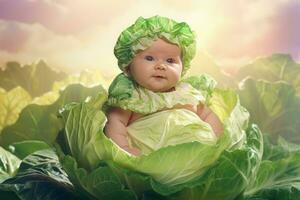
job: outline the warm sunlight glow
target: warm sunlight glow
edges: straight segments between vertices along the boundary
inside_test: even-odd
[[[155,0],[150,2],[133,0],[113,2],[93,0],[83,1],[76,0],[50,1],[46,0],[36,1],[30,1],[2,0],[0,8],[0,66],[4,67],[7,61],[14,60],[24,63],[30,63],[42,58],[51,65],[68,72],[77,71],[88,68],[97,68],[114,73],[118,72],[117,62],[113,54],[113,48],[119,34],[140,16],[149,17],[155,15],[160,15],[186,22],[190,25],[197,35],[197,55],[195,61],[204,53],[209,55],[220,67],[237,67],[243,65],[259,56],[280,53],[290,54],[296,60],[300,60],[299,43],[299,37],[300,31],[297,20],[300,16],[300,4],[293,0],[261,1],[236,1],[232,0],[226,1],[204,1],[188,0],[183,4],[181,0]],[[23,10],[30,10],[30,12],[23,12]]]

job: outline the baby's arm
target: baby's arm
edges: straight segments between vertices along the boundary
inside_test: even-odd
[[[221,121],[215,113],[208,107],[203,104],[199,104],[197,107],[197,115],[204,121],[210,124],[213,130],[216,135],[216,136],[220,136],[223,132],[223,125]]]
[[[127,126],[132,113],[132,112],[128,110],[124,110],[120,108],[115,107],[108,111],[107,118],[108,120],[105,127],[105,131],[106,135],[112,139],[115,143],[123,149],[130,153],[134,155],[138,155],[140,154],[140,150],[136,148],[130,148],[128,143],[127,136]]]

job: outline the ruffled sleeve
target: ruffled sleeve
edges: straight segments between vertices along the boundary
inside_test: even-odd
[[[195,76],[191,76],[187,78],[182,80],[181,82],[190,84],[192,87],[199,91],[201,91],[204,96],[206,105],[207,104],[209,104],[209,101],[212,96],[214,90],[217,84],[217,82],[210,76],[206,74],[202,74],[202,75]]]
[[[190,77],[179,82],[175,87],[175,91],[169,92],[154,92],[145,88],[141,87],[128,77],[123,74],[119,74],[112,83],[109,89],[109,97],[107,103],[108,106],[119,107],[125,110],[130,110],[134,112],[144,114],[148,114],[156,112],[161,110],[173,108],[178,104],[184,105],[188,104],[196,106],[200,103],[206,104],[212,93],[215,86],[215,81],[208,76],[204,75],[200,76],[196,76]]]
[[[111,99],[115,101],[119,101],[127,99],[132,97],[133,92],[134,88],[134,82],[128,77],[125,74],[121,73],[114,79],[110,86],[108,91],[109,95],[109,99]]]

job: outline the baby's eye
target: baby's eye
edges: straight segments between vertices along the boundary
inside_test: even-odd
[[[145,59],[148,61],[153,61],[155,59],[151,56],[147,55],[146,57],[145,55]]]
[[[171,63],[175,63],[175,59],[171,58],[169,58],[166,60],[167,62],[173,64]]]

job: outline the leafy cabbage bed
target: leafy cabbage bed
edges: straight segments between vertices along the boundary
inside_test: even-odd
[[[300,66],[285,55],[273,55],[272,57],[259,59],[249,66],[241,69],[237,81],[241,85],[234,90],[219,89],[213,98],[218,104],[214,109],[219,110],[218,105],[236,105],[235,94],[239,94],[241,104],[250,112],[250,122],[248,126],[242,121],[245,117],[241,109],[236,109],[230,116],[225,110],[219,111],[227,121],[228,133],[236,131],[240,137],[228,134],[218,140],[216,145],[210,146],[194,142],[165,147],[148,155],[137,157],[130,156],[116,145],[103,134],[106,117],[101,109],[108,95],[101,85],[95,85],[97,77],[92,81],[88,78],[91,74],[82,75],[81,78],[69,78],[52,84],[52,91],[46,91],[40,96],[36,98],[21,85],[12,89],[8,89],[1,85],[0,95],[0,199],[44,199],[90,199],[167,200],[265,200],[269,199],[288,200],[300,199],[300,122],[300,107],[299,90]],[[232,119],[240,120],[241,127],[230,127]],[[273,72],[265,76],[267,80],[262,80],[263,73]],[[246,73],[253,76],[246,79]],[[84,81],[84,86],[76,83]],[[293,76],[292,81],[287,76]],[[15,100],[13,105],[11,99]]]

